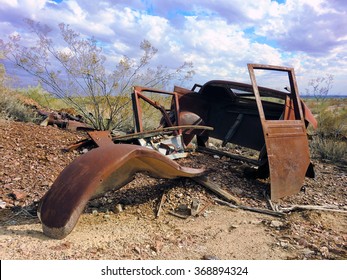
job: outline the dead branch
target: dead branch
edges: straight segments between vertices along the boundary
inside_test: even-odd
[[[218,199],[213,199],[217,202],[223,205],[225,205],[232,208],[237,209],[247,210],[248,211],[260,213],[274,216],[279,217],[283,217],[286,215],[283,213],[271,210],[265,209],[255,208],[247,206],[241,205],[234,205],[228,202]]]
[[[160,215],[162,210],[162,206],[166,199],[166,193],[165,191],[162,195],[161,199],[159,203],[157,212],[156,217],[158,218]]]
[[[309,210],[328,211],[332,212],[336,212],[340,213],[347,214],[347,211],[336,208],[330,208],[326,206],[312,205],[293,205],[289,207],[280,208],[280,211],[284,213],[286,213],[294,211]]]

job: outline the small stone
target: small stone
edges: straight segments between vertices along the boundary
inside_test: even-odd
[[[282,227],[283,226],[283,222],[275,220],[272,220],[270,226],[273,227],[277,227],[275,228]]]
[[[306,247],[310,244],[307,242],[308,241],[303,238],[301,238],[297,241],[298,243],[298,244],[302,246]]]
[[[85,148],[85,150],[84,148],[81,152],[82,154],[86,154],[89,150]]]
[[[200,205],[200,201],[198,199],[194,198],[192,199],[191,208],[191,214],[192,216],[196,216],[198,213]]]
[[[136,247],[133,249],[135,253],[140,254],[141,254],[141,249],[138,247]]]
[[[97,215],[98,213],[98,211],[97,210],[93,210],[92,213],[93,215]]]
[[[6,202],[5,202],[1,200],[0,201],[0,209],[4,209],[6,206]]]
[[[289,245],[287,241],[280,241],[280,246],[284,248],[288,248],[288,244]]]
[[[204,255],[202,259],[205,260],[220,260],[217,256],[211,255]]]
[[[318,250],[321,252],[322,256],[326,258],[327,257],[329,256],[329,249],[325,246],[322,247]]]
[[[108,214],[106,214],[102,217],[104,217],[104,219],[110,219],[110,215]]]
[[[238,228],[238,225],[230,225],[229,228],[229,232],[233,231],[233,230]]]
[[[117,204],[114,209],[114,212],[117,214],[123,211],[123,209],[122,204]]]
[[[313,251],[308,248],[304,248],[306,249],[303,249],[302,253],[306,256],[314,254],[314,251]]]
[[[231,192],[237,195],[242,195],[243,194],[243,190],[237,187],[232,187],[231,190]]]
[[[213,155],[213,158],[218,159],[220,159],[220,156],[216,155]]]

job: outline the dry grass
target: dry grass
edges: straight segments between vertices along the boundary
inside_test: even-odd
[[[317,158],[334,162],[347,162],[347,99],[326,99],[320,103],[316,101],[313,104],[312,101],[310,105],[315,107],[310,107],[315,114],[318,122],[318,127],[314,134],[313,138],[310,144],[312,152]]]

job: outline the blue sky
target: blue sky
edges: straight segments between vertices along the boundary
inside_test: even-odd
[[[75,30],[87,36],[94,36],[103,46],[110,64],[117,62],[122,55],[133,57],[139,56],[139,44],[143,39],[147,39],[160,50],[153,63],[176,67],[184,61],[193,61],[196,73],[193,82],[203,83],[211,79],[224,79],[245,82],[249,82],[246,63],[259,63],[294,67],[301,92],[307,88],[309,79],[328,74],[334,74],[333,94],[346,94],[347,66],[347,0],[284,0],[280,1],[262,0],[214,0],[173,0],[169,1],[155,0],[121,0],[115,1],[107,0],[99,1],[67,0],[0,0],[0,39],[5,39],[9,35],[17,32],[23,35],[28,44],[32,43],[31,36],[26,30],[23,18],[30,18],[55,28],[62,22],[69,24]]]

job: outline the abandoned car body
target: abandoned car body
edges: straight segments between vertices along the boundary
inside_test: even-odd
[[[91,138],[99,147],[79,157],[64,169],[45,196],[41,200],[38,212],[45,234],[54,238],[63,238],[72,231],[88,200],[109,190],[120,188],[132,179],[135,172],[147,171],[154,176],[163,178],[188,177],[200,176],[204,170],[181,167],[171,159],[179,157],[175,155],[183,152],[196,135],[199,150],[210,151],[205,147],[209,137],[220,139],[224,145],[231,142],[260,152],[257,160],[242,158],[258,166],[258,175],[263,177],[270,176],[270,184],[271,199],[276,199],[297,193],[301,189],[305,175],[313,176],[313,168],[310,159],[306,128],[309,123],[316,127],[316,121],[310,111],[300,99],[293,68],[248,64],[252,84],[224,81],[210,81],[201,86],[196,84],[191,90],[175,87],[173,93],[149,88],[135,87],[132,95],[135,124],[135,132],[129,135],[112,137],[108,132],[89,132]],[[277,71],[288,74],[290,91],[286,92],[258,86],[254,73],[256,69]],[[140,98],[161,112],[162,117],[155,131],[145,131],[143,124],[143,110],[141,106]],[[163,94],[171,98],[169,109],[145,96],[146,93]],[[153,135],[170,135],[154,146]],[[137,140],[142,147],[126,144],[114,144],[130,141]],[[278,98],[281,102],[274,102],[268,98]],[[79,147],[87,142],[82,142],[73,148]],[[147,149],[149,145],[153,150]]]
[[[190,90],[175,86],[170,110],[165,110],[160,107],[163,116],[162,120],[163,126],[200,125],[214,128],[211,130],[190,130],[182,132],[184,145],[188,145],[196,134],[198,146],[205,147],[209,137],[222,140],[224,145],[231,143],[259,151],[258,160],[249,160],[258,166],[258,177],[270,177],[271,185],[271,199],[275,200],[279,198],[297,193],[301,188],[305,176],[314,177],[313,167],[310,162],[309,149],[306,128],[309,123],[316,127],[317,123],[308,107],[301,101],[299,96],[293,68],[248,64],[252,84],[248,84],[226,81],[209,81],[202,86],[196,85]],[[287,92],[257,86],[254,69],[279,71],[287,74],[291,90]],[[133,93],[136,131],[143,132],[141,116],[141,111],[136,100],[146,92],[159,92],[156,90],[136,87]],[[270,98],[280,100],[276,102],[265,100]],[[210,151],[207,147],[200,151]]]

